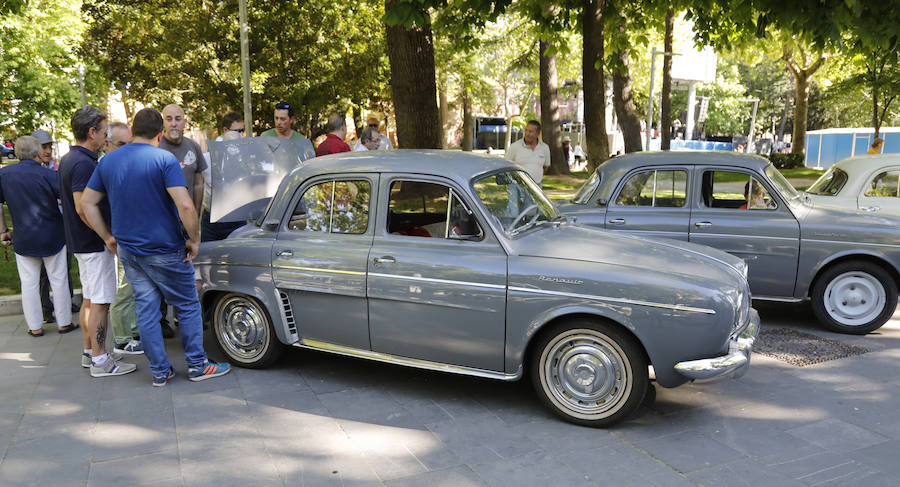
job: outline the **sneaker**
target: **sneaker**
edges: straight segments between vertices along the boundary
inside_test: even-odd
[[[231,369],[231,365],[226,363],[217,363],[211,360],[207,360],[201,367],[190,367],[188,372],[189,380],[192,381],[199,381],[227,374]]]
[[[164,339],[169,339],[174,338],[176,334],[173,328],[169,324],[167,320],[164,319],[160,321],[160,325],[162,333]]]
[[[90,353],[82,353],[82,359],[81,364],[83,368],[92,368],[92,357]],[[117,361],[121,360],[125,356],[122,354],[114,351],[109,353],[109,357],[110,357]]]
[[[168,381],[173,379],[175,375],[174,368],[171,366],[169,370],[165,376],[153,376],[152,386],[157,387],[162,387],[166,385]]]
[[[137,365],[119,361],[111,355],[101,364],[91,366],[90,371],[92,377],[100,377],[124,375],[133,372],[137,369]]]
[[[124,344],[115,344],[115,350],[123,354],[131,355],[144,354],[144,351],[140,340],[132,339],[128,343]]]

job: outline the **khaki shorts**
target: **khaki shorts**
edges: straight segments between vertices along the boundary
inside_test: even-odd
[[[78,262],[83,298],[98,304],[113,304],[116,300],[117,288],[115,255],[107,249],[100,252],[86,253],[74,253]]]

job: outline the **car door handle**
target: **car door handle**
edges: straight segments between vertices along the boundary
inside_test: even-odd
[[[860,207],[861,210],[868,212],[876,212],[880,210],[880,207],[878,206],[872,206],[868,207]]]
[[[711,227],[712,225],[712,223],[710,222],[705,221],[701,222],[696,222],[694,225],[699,228]]]
[[[623,225],[626,223],[625,219],[621,218],[617,218],[613,219],[609,219],[608,223],[614,225]]]
[[[373,259],[375,264],[381,265],[382,264],[391,264],[396,262],[394,258],[390,256],[385,256],[381,257],[376,257]]]
[[[284,249],[286,250],[280,250],[276,252],[276,256],[281,257],[291,257],[294,253],[290,250]]]

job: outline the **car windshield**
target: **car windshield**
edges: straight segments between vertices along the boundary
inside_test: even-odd
[[[591,196],[595,191],[601,180],[599,169],[597,169],[585,183],[581,187],[571,200],[572,203],[581,204],[586,204]]]
[[[480,178],[474,181],[474,187],[475,191],[487,210],[508,235],[513,236],[533,226],[559,218],[559,215],[551,201],[547,198],[535,182],[522,170],[508,170]]]
[[[766,168],[765,172],[771,181],[782,194],[783,196],[790,204],[794,204],[798,203],[802,194],[794,188],[788,180],[770,163]]]
[[[844,171],[833,166],[828,170],[805,192],[816,195],[835,196],[842,188],[846,183],[848,179],[848,174]]]

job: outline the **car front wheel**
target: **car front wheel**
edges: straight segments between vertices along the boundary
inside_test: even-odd
[[[559,416],[572,423],[595,427],[605,427],[624,420],[640,406],[648,387],[648,366],[643,350],[631,335],[609,324],[584,320],[576,320],[556,326],[540,337],[534,348],[530,360],[533,386],[544,403]]]
[[[830,330],[841,333],[863,335],[878,329],[892,316],[897,305],[898,295],[897,285],[892,276],[876,265],[868,262],[855,261],[842,263],[827,269],[817,281],[812,291],[812,304],[814,313],[819,321]]]
[[[262,368],[274,362],[280,355],[282,351],[281,345],[274,333],[274,329],[267,313],[257,300],[241,294],[232,293],[221,296],[216,302],[213,318],[213,328],[218,345],[234,364],[249,368]]]

